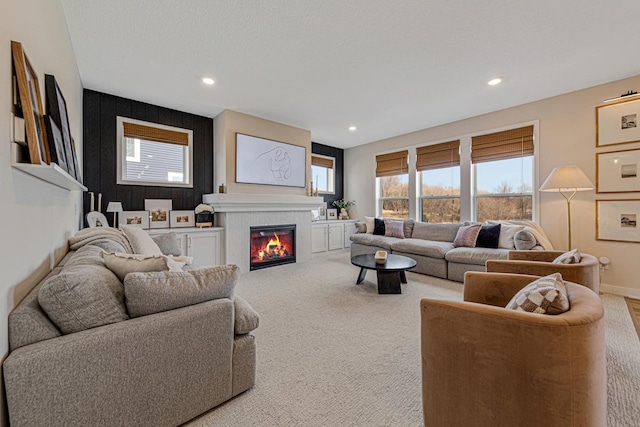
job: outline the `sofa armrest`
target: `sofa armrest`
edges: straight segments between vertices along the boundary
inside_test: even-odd
[[[259,318],[258,314],[248,302],[239,296],[234,296],[234,331],[236,335],[240,335],[247,334],[256,329],[259,325]]]
[[[563,251],[543,251],[521,250],[513,250],[509,252],[509,260],[537,261],[546,262],[551,262],[564,253]]]
[[[470,271],[465,273],[463,295],[464,301],[490,305],[500,307],[505,307],[515,294],[527,285],[537,279],[538,276],[495,273],[475,272]]]
[[[11,426],[33,425],[132,425],[145,426],[181,424],[232,397],[232,357],[234,338],[233,301],[224,298],[103,326],[21,347],[9,354],[3,365],[5,386]]]

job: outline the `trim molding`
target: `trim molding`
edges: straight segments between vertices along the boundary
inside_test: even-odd
[[[218,193],[214,194],[205,194],[202,199],[204,203],[210,204],[214,207],[216,212],[239,212],[274,211],[310,211],[319,207],[323,204],[323,198],[296,195],[258,194],[235,194]],[[311,221],[311,216],[308,220]]]
[[[636,299],[640,299],[640,289],[636,289],[606,284],[601,284],[600,289],[601,292],[606,293],[633,298]]]

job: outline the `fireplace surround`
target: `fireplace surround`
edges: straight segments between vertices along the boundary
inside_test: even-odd
[[[255,270],[285,264],[296,262],[296,224],[289,224],[287,225],[278,225],[256,226],[250,227],[250,247],[249,256],[250,270]]]

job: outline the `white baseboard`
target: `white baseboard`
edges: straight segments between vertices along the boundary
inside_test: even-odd
[[[632,298],[636,299],[640,299],[640,289],[636,289],[606,284],[602,284],[600,287],[600,291],[603,293],[608,293]]]

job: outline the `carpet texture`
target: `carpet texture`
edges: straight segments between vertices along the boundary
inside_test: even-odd
[[[355,285],[359,269],[350,264],[348,252],[323,256],[304,263],[291,264],[242,274],[235,291],[260,313],[260,326],[255,332],[257,343],[257,378],[255,387],[187,424],[191,427],[226,426],[422,426],[420,335],[420,313],[419,302],[422,297],[462,300],[462,284],[413,273],[407,273],[408,284],[402,286],[402,295],[377,295],[375,272],[369,271],[362,285]],[[640,425],[640,346],[623,299],[605,294],[607,350],[609,382],[609,427]]]

